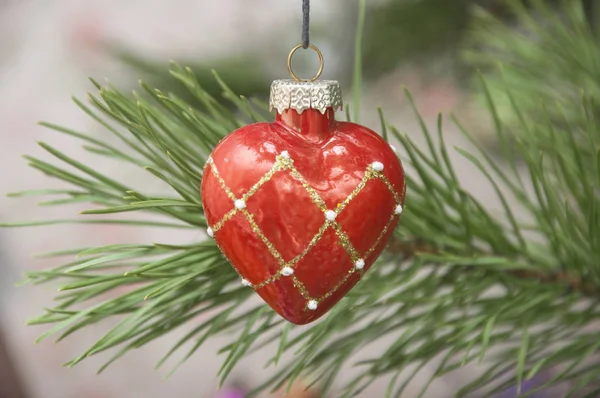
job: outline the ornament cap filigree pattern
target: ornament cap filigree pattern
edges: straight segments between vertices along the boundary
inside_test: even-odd
[[[340,85],[337,81],[325,80],[320,80],[312,82],[306,82],[291,80],[276,80],[271,84],[270,101],[270,110],[276,109],[280,114],[284,111],[290,109],[296,110],[300,114],[308,109],[316,109],[323,115],[329,107],[338,110],[343,108],[342,92]]]

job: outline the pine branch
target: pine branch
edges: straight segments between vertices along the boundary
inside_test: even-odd
[[[507,271],[507,273],[521,279],[525,279],[551,285],[556,285],[557,288],[566,288],[570,291],[576,292],[585,297],[596,299],[600,299],[600,292],[595,284],[586,282],[582,276],[576,275],[572,275],[567,272],[543,272],[528,270],[517,270],[515,271]],[[406,242],[394,236],[386,249],[389,253],[402,259],[407,260],[423,254],[427,255],[444,256],[438,250],[424,242],[413,240]],[[477,267],[473,267],[472,271],[477,270]]]
[[[59,283],[62,287],[55,305],[29,323],[50,325],[40,340],[56,335],[59,341],[86,327],[119,315],[123,320],[85,352],[67,364],[72,367],[91,355],[115,349],[111,362],[180,327],[187,332],[158,365],[184,349],[183,362],[216,335],[231,335],[231,343],[220,350],[225,357],[219,376],[223,380],[244,355],[273,343],[277,348],[268,364],[273,366],[273,375],[256,390],[284,387],[302,375],[331,392],[338,374],[358,352],[363,359],[354,364],[360,374],[334,396],[352,396],[383,376],[389,380],[388,397],[400,396],[417,373],[406,374],[407,366],[437,365],[430,382],[468,364],[481,366],[482,373],[455,393],[462,398],[476,391],[488,395],[526,381],[545,369],[559,368],[557,374],[544,385],[569,383],[575,393],[600,375],[597,335],[584,328],[600,319],[597,294],[600,286],[600,202],[600,163],[598,115],[594,99],[597,85],[587,86],[581,101],[573,102],[576,88],[588,80],[589,65],[558,50],[579,45],[578,51],[589,51],[585,62],[600,59],[598,47],[588,47],[589,31],[582,28],[581,14],[571,13],[573,26],[554,21],[554,42],[535,51],[532,63],[491,73],[480,84],[494,126],[503,163],[494,160],[454,117],[454,121],[476,148],[474,152],[455,149],[479,169],[500,201],[501,209],[491,209],[464,189],[451,163],[440,117],[435,135],[418,115],[426,145],[420,146],[382,119],[386,135],[400,143],[409,174],[407,206],[393,243],[365,278],[319,323],[302,329],[285,324],[264,305],[247,304],[251,292],[238,286],[238,277],[211,241],[200,240],[188,245],[124,244],[78,249],[61,249],[43,255],[68,258],[63,266],[27,274],[31,283]],[[173,65],[171,75],[202,105],[199,111],[177,97],[141,84],[142,94],[126,95],[116,89],[97,85],[97,95],[90,97],[91,106],[75,103],[121,143],[117,146],[83,133],[47,124],[50,129],[81,139],[88,153],[143,168],[169,188],[158,196],[99,172],[50,145],[41,144],[56,160],[48,162],[27,156],[31,167],[71,185],[70,189],[22,192],[13,196],[36,195],[52,198],[46,204],[90,203],[91,207],[74,222],[122,223],[133,227],[206,228],[198,190],[205,160],[211,149],[225,134],[251,120],[263,120],[264,106],[237,96],[217,77],[224,99],[216,99],[206,93],[190,70]],[[569,76],[559,96],[533,79],[523,86],[513,85],[537,76],[533,67],[538,58],[557,57],[553,76]],[[548,37],[541,31],[518,45],[502,25],[487,25],[509,62],[511,53],[534,49],[533,43]],[[125,212],[143,215],[146,221],[113,219],[110,215]],[[8,226],[50,225],[64,220],[19,222]],[[388,342],[382,354],[368,350],[381,340]],[[126,287],[126,292],[107,298],[106,293]],[[540,94],[541,101],[527,101],[532,92]],[[289,362],[281,360],[285,352],[295,354]],[[532,18],[515,7],[526,23]],[[238,113],[223,105],[226,99]],[[499,106],[498,98],[508,99]]]

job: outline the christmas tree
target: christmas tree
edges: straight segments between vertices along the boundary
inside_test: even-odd
[[[68,364],[72,367],[91,355],[115,349],[111,362],[184,325],[193,325],[159,364],[183,350],[183,362],[214,336],[228,334],[232,341],[220,351],[226,356],[218,376],[224,381],[240,359],[254,351],[273,346],[272,377],[260,384],[255,391],[287,387],[300,377],[333,396],[355,396],[381,377],[389,381],[387,396],[399,397],[424,364],[438,364],[430,382],[464,368],[477,369],[472,381],[447,396],[491,396],[514,388],[513,395],[526,396],[558,386],[564,396],[600,397],[598,353],[600,345],[593,327],[600,316],[597,310],[600,255],[600,132],[597,99],[600,89],[600,53],[595,5],[589,2],[567,1],[555,8],[539,0],[527,7],[519,1],[508,2],[513,19],[503,22],[479,7],[465,59],[482,69],[475,84],[496,132],[496,152],[487,151],[454,116],[452,120],[475,147],[475,151],[446,147],[442,116],[433,130],[415,112],[422,130],[404,133],[388,123],[381,110],[381,136],[397,146],[408,171],[406,209],[392,239],[380,259],[359,284],[319,322],[300,328],[285,322],[265,305],[249,299],[254,293],[239,284],[239,278],[212,241],[201,237],[191,244],[122,244],[82,249],[60,249],[47,256],[70,257],[62,267],[27,273],[29,283],[61,283],[57,303],[29,323],[51,325],[41,340],[58,334],[59,340],[98,322],[118,317],[119,321],[104,337]],[[130,94],[96,83],[90,106],[76,99],[76,104],[116,138],[114,142],[45,122],[46,127],[79,139],[90,153],[147,170],[167,187],[159,195],[121,182],[118,176],[105,175],[44,142],[39,145],[57,159],[54,163],[26,156],[31,167],[69,184],[70,188],[16,193],[12,195],[55,195],[52,204],[90,203],[90,210],[72,220],[31,221],[7,226],[35,226],[67,222],[130,225],[140,228],[207,230],[199,191],[204,166],[212,149],[228,133],[248,123],[271,119],[263,101],[238,97],[216,73],[214,77],[223,96],[211,96],[190,69],[173,64],[171,74],[195,104],[142,83],[140,92]],[[501,206],[497,209],[482,203],[464,188],[448,154],[455,149],[485,175]],[[361,57],[356,56],[353,109],[346,107],[347,117],[356,119],[360,97]],[[334,384],[340,371],[354,365],[357,376],[341,389]],[[364,21],[364,0],[359,17],[358,44]],[[423,134],[426,144],[418,145],[412,137]],[[538,374],[552,375],[532,386]],[[366,353],[366,360],[354,361],[356,353]],[[428,383],[422,385],[421,396],[426,396]],[[393,342],[375,349],[380,340]],[[198,315],[209,315],[198,323]]]

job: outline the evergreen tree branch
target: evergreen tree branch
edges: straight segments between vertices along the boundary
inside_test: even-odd
[[[491,209],[464,189],[448,155],[440,116],[435,134],[417,114],[427,144],[422,147],[383,120],[388,137],[400,141],[409,172],[406,210],[393,241],[374,268],[322,321],[304,329],[286,325],[262,304],[246,303],[252,292],[239,286],[237,276],[212,241],[199,240],[189,245],[147,244],[124,244],[78,249],[61,249],[43,256],[65,257],[65,265],[26,274],[31,283],[58,283],[62,287],[55,305],[29,323],[50,325],[40,340],[57,335],[59,341],[86,327],[120,315],[122,320],[95,344],[66,365],[73,366],[92,355],[112,349],[114,356],[106,365],[178,328],[185,328],[186,333],[158,364],[163,366],[175,353],[184,350],[182,363],[216,335],[231,335],[231,343],[221,349],[224,359],[219,375],[223,381],[244,355],[273,343],[277,348],[268,364],[277,368],[257,390],[285,387],[301,375],[331,392],[339,373],[358,352],[363,359],[355,364],[360,373],[335,396],[353,396],[381,377],[389,379],[388,397],[401,396],[419,369],[428,364],[437,365],[431,381],[472,363],[483,371],[455,394],[461,397],[476,392],[489,394],[526,381],[545,369],[559,369],[546,386],[567,382],[577,392],[599,375],[597,335],[585,328],[600,319],[598,305],[600,250],[599,224],[600,160],[596,97],[600,89],[596,83],[587,86],[600,52],[591,42],[581,14],[567,7],[568,25],[557,19],[551,24],[553,35],[541,30],[530,14],[515,5],[515,12],[534,32],[530,39],[517,38],[500,23],[488,24],[485,32],[501,50],[505,66],[482,80],[482,95],[492,119],[504,163],[497,162],[454,117],[454,121],[476,148],[473,152],[455,148],[487,178],[501,208]],[[90,203],[90,208],[74,222],[119,223],[135,226],[206,228],[198,191],[206,158],[215,144],[230,131],[267,113],[262,106],[235,95],[217,76],[224,98],[240,112],[236,114],[204,90],[191,71],[173,64],[171,75],[204,106],[197,110],[177,97],[141,84],[142,94],[126,95],[113,87],[98,86],[89,106],[75,102],[119,141],[123,148],[62,127],[45,125],[55,131],[81,139],[93,155],[143,168],[169,188],[158,196],[103,174],[48,144],[41,144],[55,159],[50,162],[27,156],[31,167],[71,185],[68,189],[21,192],[12,196],[44,196],[46,204]],[[546,71],[562,83],[559,95],[540,81],[536,63],[548,57],[557,62]],[[158,221],[114,220],[109,215],[124,212],[156,216]],[[53,225],[65,219],[8,224],[3,226]],[[576,59],[560,50],[574,46],[586,56]],[[369,350],[380,340],[389,341],[383,353]],[[112,297],[105,294],[125,287],[125,292]],[[284,353],[295,353],[291,361],[282,360]],[[513,56],[529,52],[527,61]],[[413,365],[416,372],[406,375],[406,368]],[[478,61],[490,60],[480,53]]]
[[[545,284],[554,285],[558,288],[566,288],[570,291],[576,292],[585,297],[596,299],[600,299],[600,292],[595,284],[586,282],[583,277],[565,272],[543,272],[532,270],[515,270],[506,272],[520,279],[530,280]],[[405,241],[394,235],[386,250],[391,254],[402,260],[408,260],[414,257],[432,255],[437,258],[445,255],[426,243],[417,240]],[[478,268],[474,267],[470,270],[475,270]],[[469,271],[468,267],[465,271]]]

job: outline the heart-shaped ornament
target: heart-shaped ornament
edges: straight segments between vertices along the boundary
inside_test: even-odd
[[[379,256],[392,234],[404,206],[405,188],[404,170],[395,152],[378,134],[358,124],[335,121],[334,113],[342,104],[339,83],[332,81],[299,82],[291,80],[274,81],[271,90],[271,107],[277,109],[276,122],[247,125],[230,134],[216,146],[205,167],[202,185],[203,206],[209,226],[208,232],[240,276],[243,284],[253,289],[282,317],[295,324],[304,324],[314,321],[334,306],[361,278]]]

